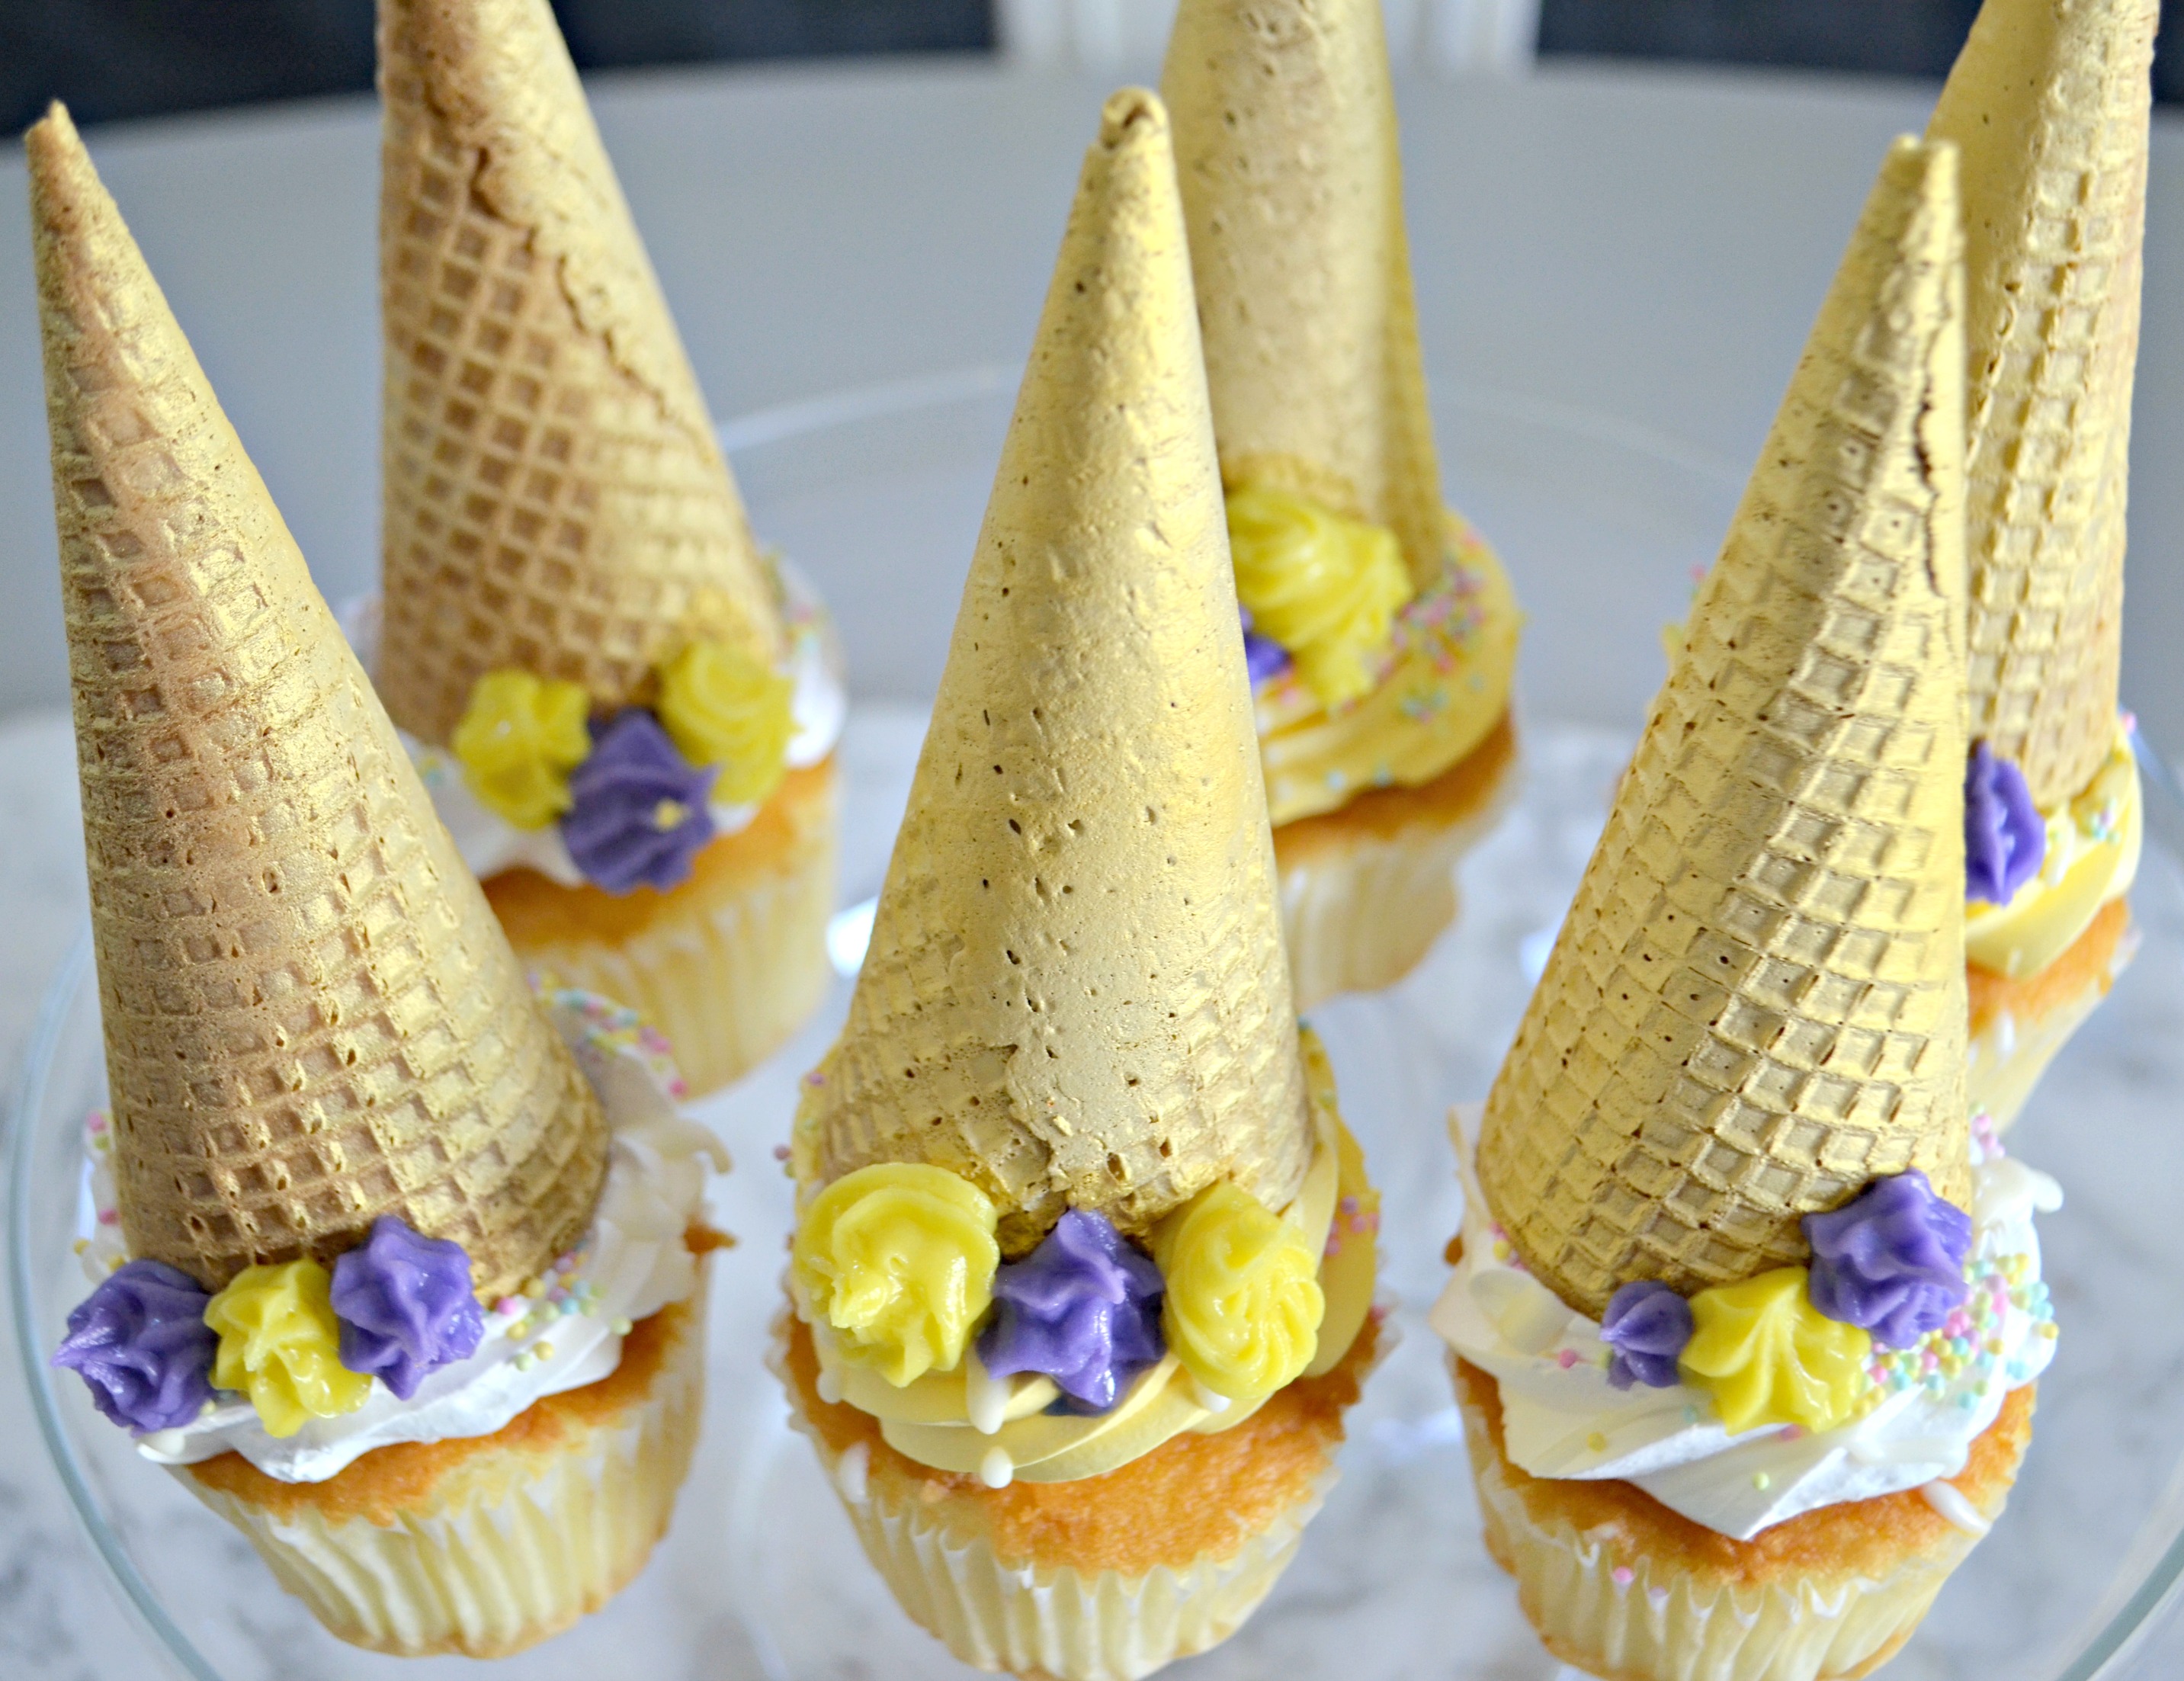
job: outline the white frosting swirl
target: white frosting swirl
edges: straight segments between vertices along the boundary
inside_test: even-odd
[[[312,1419],[287,1439],[270,1436],[247,1399],[225,1392],[192,1423],[138,1438],[138,1451],[159,1464],[192,1463],[234,1450],[273,1478],[301,1483],[324,1481],[377,1446],[492,1434],[542,1397],[597,1382],[616,1370],[628,1326],[694,1292],[697,1265],[682,1237],[700,1215],[709,1174],[727,1169],[726,1152],[710,1132],[678,1113],[671,1094],[679,1083],[652,1036],[641,1034],[630,1013],[589,994],[566,988],[546,995],[549,1013],[599,1092],[613,1134],[607,1177],[593,1224],[580,1245],[522,1294],[488,1308],[484,1336],[472,1356],[429,1373],[406,1402],[376,1382],[362,1408],[339,1417]],[[82,1258],[95,1283],[127,1259],[113,1208],[103,1127],[94,1116],[86,1170]]]
[[[1497,1380],[1507,1456],[1525,1472],[1547,1478],[1628,1480],[1685,1517],[1740,1540],[1814,1508],[1919,1488],[1964,1470],[1972,1442],[1996,1420],[2008,1391],[2035,1379],[2051,1361],[2054,1344],[2032,1214],[2060,1207],[2061,1192],[2053,1179],[2008,1158],[1988,1138],[1975,1148],[1974,1238],[1966,1268],[1979,1322],[1964,1350],[1939,1331],[1908,1352],[1877,1351],[1869,1370],[1881,1372],[1878,1403],[1848,1423],[1820,1433],[1769,1426],[1733,1435],[1720,1423],[1708,1393],[1694,1386],[1613,1388],[1598,1322],[1574,1313],[1528,1271],[1488,1214],[1472,1165],[1476,1110],[1450,1118],[1466,1197],[1463,1257],[1428,1321],[1457,1354]]]
[[[833,751],[844,725],[848,706],[844,658],[834,622],[812,583],[794,564],[775,556],[772,563],[781,582],[784,627],[789,643],[786,673],[794,683],[791,704],[794,728],[785,756],[791,770],[818,765]],[[516,827],[479,801],[469,788],[452,754],[398,732],[463,860],[480,880],[515,867],[529,867],[565,888],[581,886],[587,879],[571,857],[556,823],[528,831]],[[368,671],[375,663],[380,629],[380,604],[376,595],[348,603],[338,615],[344,633]],[[755,820],[760,806],[715,803],[707,807],[719,836],[737,833]]]

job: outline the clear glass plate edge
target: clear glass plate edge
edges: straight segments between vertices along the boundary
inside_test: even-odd
[[[24,1054],[7,1127],[9,1289],[21,1367],[42,1439],[80,1523],[120,1589],[124,1602],[167,1657],[196,1681],[224,1681],[168,1614],[109,1524],[57,1411],[59,1403],[39,1336],[28,1235],[29,1159],[58,1042],[92,964],[88,925],[81,930],[48,988]],[[824,430],[1012,391],[1021,375],[1021,364],[984,364],[830,393],[751,412],[716,428],[723,451],[733,455]],[[2170,1537],[2148,1572],[2113,1611],[2095,1611],[2095,1628],[2055,1681],[2109,1681],[2184,1592],[2184,1465],[2140,1533],[2155,1540],[2164,1528]],[[1576,433],[1732,486],[1743,476],[1723,458],[1636,422],[1580,407],[1467,383],[1442,388],[1439,399],[1453,409],[1523,420]],[[2134,743],[2150,792],[2148,827],[2184,882],[2184,788],[2172,765],[2141,731]]]
[[[64,1427],[41,1338],[30,1238],[31,1153],[61,1033],[92,968],[92,933],[87,923],[80,929],[44,997],[26,1051],[10,1113],[8,1139],[10,1300],[23,1371],[41,1436],[82,1529],[109,1571],[125,1603],[159,1651],[197,1681],[223,1681],[173,1620],[138,1571],[120,1539],[101,1513],[101,1506]]]

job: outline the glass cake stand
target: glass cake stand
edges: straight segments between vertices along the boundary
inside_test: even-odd
[[[1439,414],[1453,498],[1503,549],[1530,615],[1522,676],[1524,782],[1504,822],[1464,863],[1465,916],[1403,986],[1314,1011],[1340,1076],[1343,1105],[1385,1194],[1384,1257],[1400,1340],[1351,1417],[1340,1482],[1269,1602],[1229,1645],[1173,1672],[1187,1678],[1343,1676],[1385,1681],[1543,1681],[1557,1673],[1485,1550],[1440,1350],[1423,1325],[1461,1209],[1443,1126],[1448,1107],[1485,1093],[1602,820],[1608,794],[1663,666],[1654,629],[1683,611],[1694,569],[1710,562],[1738,493],[1742,471],[1618,421],[1459,389]],[[2176,866],[2184,815],[2165,776],[2151,774],[2148,852],[2133,905],[2144,943],[2107,1005],[2070,1046],[2008,1142],[2064,1183],[2069,1204],[2042,1225],[2062,1339],[2040,1398],[2038,1433],[2007,1516],[1946,1589],[1930,1619],[1886,1673],[1898,1681],[2084,1681],[2108,1673],[2184,1571],[2184,1221],[2176,1214],[2184,1179],[2184,877]],[[799,1080],[838,1027],[849,989],[841,979],[816,1021],[768,1066],[699,1108],[738,1158],[716,1194],[716,1220],[743,1239],[716,1261],[707,1428],[671,1532],[639,1579],[600,1614],[500,1667],[512,1677],[913,1681],[967,1674],[897,1609],[870,1568],[763,1365],[791,1205],[778,1159]],[[978,369],[755,415],[725,430],[759,527],[816,577],[839,616],[861,698],[840,753],[848,789],[837,966],[852,970],[902,804],[1016,383],[1012,369]],[[81,947],[57,978],[31,1048],[8,1146],[11,1281],[23,1368],[52,1457],[122,1595],[183,1673],[207,1681],[315,1681],[458,1672],[467,1659],[390,1660],[342,1646],[277,1589],[242,1540],[95,1414],[79,1382],[44,1363],[85,1283],[73,1254],[81,1116],[104,1096],[96,987]]]

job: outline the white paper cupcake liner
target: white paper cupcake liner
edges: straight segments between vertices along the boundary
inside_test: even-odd
[[[830,788],[827,819],[802,837],[780,867],[713,886],[694,882],[670,896],[675,901],[644,931],[621,940],[563,938],[541,942],[511,937],[521,957],[569,984],[593,991],[634,1010],[668,1038],[691,1096],[699,1096],[723,1087],[765,1060],[798,1030],[817,1006],[833,977],[824,938],[834,898],[837,849],[833,805],[837,795]]]
[[[278,1513],[201,1483],[183,1467],[175,1473],[196,1496],[245,1533],[285,1589],[302,1600],[332,1634],[355,1645],[404,1656],[454,1652],[482,1658],[507,1656],[560,1631],[604,1603],[636,1576],[666,1528],[697,1442],[703,1404],[705,1299],[701,1289],[645,1393],[610,1417],[547,1446],[523,1444],[479,1452],[440,1481],[427,1505],[382,1524],[359,1516],[332,1522],[309,1506]]]
[[[791,1424],[811,1439],[867,1555],[907,1614],[972,1667],[1051,1681],[1131,1681],[1223,1642],[1250,1617],[1295,1555],[1301,1534],[1337,1479],[1330,1467],[1307,1495],[1229,1555],[1125,1577],[1113,1569],[1086,1573],[1061,1562],[1005,1562],[972,1521],[950,1525],[950,1505],[977,1499],[950,1493],[928,1501],[924,1484],[871,1478],[866,1443],[838,1454],[803,1416],[794,1381],[786,1374],[786,1316],[777,1322],[770,1363],[789,1393]]]
[[[1459,913],[1456,870],[1463,855],[1491,828],[1516,782],[1513,765],[1499,773],[1496,788],[1474,809],[1445,824],[1415,822],[1391,833],[1379,832],[1362,823],[1336,840],[1318,832],[1308,847],[1284,847],[1281,829],[1275,830],[1281,912],[1296,1008],[1301,1011],[1343,993],[1375,991],[1393,984],[1412,969]]]
[[[1771,1583],[1740,1583],[1693,1561],[1644,1557],[1619,1566],[1611,1535],[1580,1531],[1569,1521],[1539,1518],[1506,1467],[1476,1407],[1462,1395],[1467,1439],[1490,1553],[1517,1578],[1522,1606],[1550,1651],[1559,1660],[1612,1681],[1855,1681],[1885,1663],[1915,1631],[1947,1577],[1970,1552],[1976,1538],[1956,1530],[1940,1545],[1907,1554],[1883,1580],[1847,1571]]]

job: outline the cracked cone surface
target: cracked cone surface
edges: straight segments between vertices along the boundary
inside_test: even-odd
[[[2114,744],[2118,697],[2131,397],[2139,331],[2155,0],[1987,0],[1939,101],[1928,135],[1960,147],[1966,225],[1969,451],[1970,734],[2020,765],[2042,810],[2052,810],[2085,788]]]
[[[356,1244],[382,1213],[465,1245],[479,1289],[514,1289],[573,1242],[588,1222],[605,1168],[605,1124],[593,1092],[532,999],[509,947],[448,836],[66,115],[58,108],[26,137],[58,535],[121,1218],[133,1254],[170,1263],[215,1289],[250,1263],[332,1255]]]
[[[1396,113],[1379,0],[1182,0],[1167,52],[1162,90],[1171,111],[1223,481],[1271,483],[1396,531],[1415,583],[1431,583],[1443,564],[1445,518],[1424,384],[1402,203]]]
[[[1271,844],[1166,120],[1152,95],[1128,90],[1111,98],[1089,153],[963,596],[945,671],[844,1034],[806,1087],[798,1123],[796,1174],[806,1189],[874,1161],[930,1162],[964,1175],[997,1200],[1003,1248],[1021,1254],[1069,1206],[1100,1211],[1131,1233],[1224,1176],[1279,1209],[1296,1194],[1311,1149],[1296,1025],[1280,938]]]
[[[733,642],[773,660],[783,644],[774,596],[701,396],[546,0],[380,0],[379,45],[382,103],[382,303],[384,331],[384,631],[377,678],[391,715],[417,737],[445,745],[479,675],[507,665],[584,685],[602,710],[647,698],[651,667],[699,635]]]
[[[1643,738],[1486,1108],[1478,1166],[1490,1210],[1533,1270],[1573,1307],[1596,1318],[1619,1283],[1652,1277],[1688,1293],[1806,1258],[1800,1216],[1840,1205],[1874,1177],[1918,1167],[1952,1200],[1969,1197],[1963,923],[1963,308],[1954,149],[1899,141],[1884,165]]]

